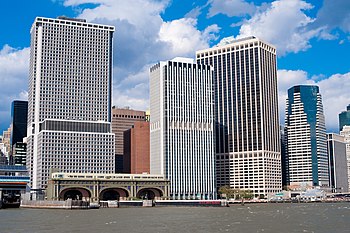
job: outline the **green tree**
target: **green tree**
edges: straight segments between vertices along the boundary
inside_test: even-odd
[[[220,193],[222,197],[226,197],[226,199],[229,199],[234,197],[235,195],[233,189],[228,186],[223,186],[219,188],[219,193]]]

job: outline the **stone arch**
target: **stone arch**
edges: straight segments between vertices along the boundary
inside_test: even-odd
[[[91,192],[89,189],[82,187],[67,187],[69,188],[65,188],[60,191],[59,198],[61,200],[66,200],[69,198],[73,199],[74,200],[82,200],[86,201],[90,200],[91,196]]]
[[[128,198],[129,196],[129,192],[127,189],[118,187],[112,188],[114,187],[109,187],[101,190],[99,196],[99,200],[103,201],[112,200],[124,200]]]
[[[136,197],[142,199],[146,199],[150,200],[159,199],[164,195],[163,190],[162,190],[158,188],[153,188],[154,187],[150,188],[142,188],[139,190],[138,191]]]

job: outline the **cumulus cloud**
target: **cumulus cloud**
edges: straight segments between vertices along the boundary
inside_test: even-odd
[[[243,0],[209,0],[208,3],[210,6],[208,14],[208,18],[214,16],[218,14],[223,14],[229,16],[229,17],[238,16],[252,15],[255,11],[256,7],[253,3],[249,3]]]
[[[310,46],[309,40],[314,37],[320,34],[322,28],[316,28],[309,31],[308,26],[315,20],[307,16],[305,12],[313,8],[313,6],[305,1],[297,0],[279,0],[271,3],[271,5],[266,10],[257,12],[252,18],[244,22],[240,29],[240,34],[238,38],[254,35],[276,46],[279,55],[283,55],[288,52],[292,52],[296,53],[308,49]]]
[[[338,114],[342,111],[344,111],[346,107],[350,102],[350,73],[342,74],[335,74],[327,78],[320,80],[316,79],[316,80],[309,78],[307,72],[300,70],[278,70],[278,78],[279,100],[279,107],[281,123],[284,124],[285,114],[285,106],[287,95],[287,90],[291,87],[295,85],[300,85],[304,84],[311,85],[317,85],[319,86],[322,97],[326,122],[327,131],[332,131],[336,132],[338,129]]]
[[[193,57],[195,51],[198,50],[203,49],[208,47],[208,41],[215,38],[212,37],[213,33],[218,32],[219,28],[215,25],[209,26],[203,33],[196,29],[197,20],[192,18],[182,18],[182,19],[170,21],[171,22],[164,22],[160,29],[159,36],[159,41],[169,42],[169,45],[171,45],[171,53],[176,56],[179,55],[183,55]]]
[[[11,111],[11,102],[14,100],[27,100],[27,91],[29,63],[30,48],[18,49],[13,48],[6,44],[0,51],[0,79],[1,87],[0,96],[0,118],[4,122],[1,122],[1,128],[3,129],[7,128],[10,121]]]
[[[114,77],[113,104],[117,106],[122,106],[127,105],[135,109],[146,110],[149,106],[148,100],[149,96],[149,91],[148,70],[151,65],[161,60],[167,60],[177,56],[194,56],[196,50],[202,48],[209,47],[209,42],[216,39],[215,35],[219,30],[218,25],[210,25],[202,31],[197,30],[197,20],[191,16],[166,22],[162,19],[161,15],[170,3],[168,0],[135,0],[131,1],[117,0],[65,0],[65,6],[73,6],[77,7],[87,3],[94,3],[95,7],[88,9],[84,9],[78,17],[87,19],[87,21],[113,25],[117,28],[114,37]]]
[[[346,0],[324,0],[323,5],[317,14],[317,18],[315,22],[315,27],[322,25],[322,26],[326,26],[326,31],[330,33],[333,29],[338,28],[346,33],[350,33],[350,1]]]

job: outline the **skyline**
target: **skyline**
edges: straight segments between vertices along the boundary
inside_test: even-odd
[[[346,54],[350,51],[350,3],[343,0],[332,1],[328,0],[323,1],[323,6],[317,0],[309,1],[292,0],[284,1],[252,1],[234,0],[230,1],[216,0],[193,1],[185,6],[178,0],[171,1],[139,0],[128,1],[94,0],[67,0],[61,1],[39,0],[32,3],[23,1],[19,10],[17,1],[8,1],[3,3],[5,11],[2,17],[4,33],[0,39],[0,79],[2,90],[0,94],[0,131],[5,130],[9,125],[11,104],[13,100],[26,100],[28,91],[30,27],[36,16],[50,17],[55,18],[61,15],[88,19],[86,21],[112,25],[116,27],[114,43],[114,73],[113,104],[122,108],[126,105],[138,110],[147,110],[149,106],[149,76],[148,71],[152,64],[178,56],[185,56],[194,58],[196,50],[208,48],[218,44],[223,37],[233,36],[237,38],[253,35],[277,47],[278,59],[277,64],[278,70],[279,102],[280,123],[284,125],[284,109],[288,87],[299,84],[315,84],[319,86],[323,100],[326,119],[327,131],[338,132],[338,115],[350,102],[350,72]],[[21,20],[13,20],[14,11],[17,15],[21,14]]]

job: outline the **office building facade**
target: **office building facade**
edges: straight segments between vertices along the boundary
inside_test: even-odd
[[[342,131],[342,130],[345,125],[350,126],[350,103],[347,107],[347,110],[340,113],[339,116],[339,130]]]
[[[133,126],[135,122],[139,122],[146,121],[146,111],[133,110],[127,107],[123,108],[113,107],[112,110],[112,131],[115,135],[115,150],[116,162],[115,166],[116,168],[116,172],[120,173],[125,172],[123,164],[124,164],[124,132],[128,130]]]
[[[123,161],[124,165],[123,167],[125,173],[138,174],[150,174],[150,131],[149,122],[139,122],[135,122],[131,129],[124,132],[124,157]]]
[[[192,59],[181,58],[177,58],[170,61],[161,62],[155,65],[150,68],[150,132],[151,136],[150,141],[150,170],[151,174],[164,174],[170,181],[170,197],[173,199],[211,199],[216,198],[214,143],[213,132],[214,127],[212,91],[211,83],[212,81],[212,70],[210,66],[199,64],[194,64]]]
[[[282,189],[281,184],[281,163],[278,106],[277,81],[276,52],[274,47],[254,37],[237,40],[229,40],[212,48],[196,52],[197,63],[210,65],[214,67],[213,84],[214,98],[216,169],[217,183],[218,187],[228,185],[232,188],[239,189],[252,190],[255,196],[265,196],[269,194],[278,192]]]
[[[300,85],[289,88],[288,92],[288,97],[286,105],[285,133],[286,141],[288,168],[288,182],[291,187],[298,188],[316,187],[317,186],[326,188],[329,187],[329,174],[328,167],[327,144],[325,121],[321,95],[317,86]]]
[[[23,142],[23,137],[24,139],[27,135],[27,126],[28,106],[28,101],[19,101],[17,100],[12,102],[11,111],[11,124],[12,128],[11,137],[11,148],[18,142]]]
[[[327,136],[327,145],[329,160],[329,177],[330,187],[333,193],[341,193],[349,191],[348,180],[348,172],[346,152],[346,144],[345,139],[343,136],[333,133],[329,133]]]
[[[344,127],[343,125],[342,131],[340,133],[344,138],[346,145],[346,152],[347,160],[348,176],[348,183],[349,181],[348,187],[350,187],[350,126],[346,125]]]
[[[7,130],[3,131],[2,140],[3,146],[3,150],[2,150],[4,154],[8,161],[9,162],[10,162],[11,148],[11,137],[12,127],[10,126]]]
[[[30,69],[28,98],[27,165],[31,178],[31,188],[36,190],[45,188],[49,177],[49,169],[55,169],[61,172],[94,173],[114,173],[114,135],[111,130],[112,58],[112,39],[114,30],[112,26],[88,23],[84,20],[61,17],[56,19],[37,17],[32,25],[31,34]]]
[[[26,166],[26,150],[27,144],[22,142],[18,142],[14,144],[12,150],[12,164],[16,166]]]

